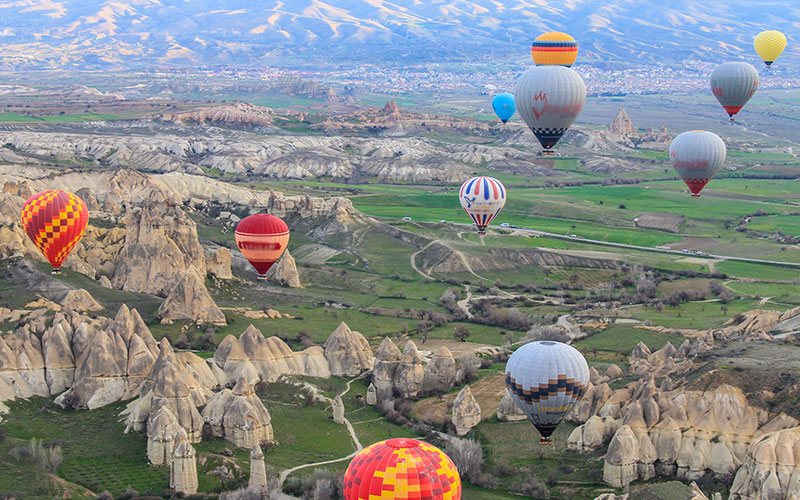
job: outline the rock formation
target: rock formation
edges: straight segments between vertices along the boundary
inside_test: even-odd
[[[451,420],[455,427],[458,436],[462,436],[469,432],[470,429],[480,423],[481,419],[481,409],[477,401],[474,397],[468,385],[465,385],[456,397],[453,403]]]
[[[440,345],[433,352],[433,356],[424,369],[423,390],[427,393],[442,393],[446,392],[455,384],[457,368],[455,359],[449,349],[445,345]]]
[[[608,484],[615,487],[622,487],[627,485],[638,478],[637,470],[638,448],[638,440],[630,427],[624,424],[617,432],[612,439],[605,457],[605,463],[603,473],[603,480]]]
[[[259,444],[254,444],[250,453],[250,474],[248,484],[248,489],[259,492],[266,492],[268,488],[266,469],[263,452]]]
[[[264,127],[271,127],[274,121],[274,113],[271,109],[242,102],[231,103],[219,105],[186,111],[177,111],[167,112],[159,116],[159,120],[182,124],[195,124],[205,126],[211,124],[217,126]]]
[[[377,401],[387,401],[393,399],[395,375],[402,356],[401,352],[388,335],[382,341],[375,353],[374,364],[372,374],[372,383],[375,389]]]
[[[197,492],[198,484],[196,464],[196,453],[187,436],[185,431],[180,429],[174,440],[174,449],[170,469],[170,488],[176,492],[186,494],[193,494]]]
[[[234,277],[231,271],[231,254],[230,250],[224,247],[216,247],[212,249],[205,249],[205,254],[206,266],[208,275],[221,279],[230,279]]]
[[[613,121],[609,127],[609,132],[622,136],[636,136],[637,132],[633,125],[632,121],[623,105],[619,110]]]
[[[395,392],[402,398],[411,398],[416,396],[421,389],[424,379],[425,373],[421,356],[414,342],[409,340],[405,346],[395,374],[394,383]]]
[[[742,466],[736,474],[730,489],[730,500],[760,500],[765,499],[786,500],[800,498],[800,463],[798,458],[800,447],[800,427],[794,427],[767,433],[756,439],[748,446]]]
[[[178,432],[182,430],[175,415],[165,406],[160,408],[148,427],[147,432],[147,456],[151,464],[156,465],[165,465],[171,462],[174,449],[174,440]]]
[[[165,300],[159,308],[158,313],[162,324],[171,324],[175,321],[186,320],[192,321],[198,324],[211,324],[224,327],[227,323],[224,315],[212,298],[205,285],[202,278],[194,266],[190,265],[169,292]]]
[[[282,285],[294,288],[303,288],[300,279],[299,273],[296,266],[295,260],[287,249],[283,255],[273,267],[267,272],[267,278],[276,280]]]
[[[345,408],[340,396],[337,394],[333,400],[332,405],[333,421],[338,424],[345,424],[344,414]]]
[[[62,306],[77,312],[98,311],[103,309],[87,291],[83,289],[70,290],[61,303]]]
[[[373,382],[369,384],[371,385],[368,386],[365,398],[366,403],[371,406],[376,406],[378,401],[377,396],[377,390]]]
[[[203,420],[209,424],[214,435],[225,438],[239,448],[251,448],[261,442],[273,441],[273,432],[271,424],[271,416],[244,376],[240,377],[232,390],[226,389],[212,395],[202,413]]]
[[[343,322],[333,331],[324,344],[324,355],[329,364],[330,373],[335,376],[354,377],[363,371],[372,369],[374,359],[372,351],[367,340],[361,333],[353,331]]]
[[[235,383],[243,374],[250,385],[254,385],[260,380],[267,382],[274,382],[282,375],[304,375],[322,378],[328,378],[331,374],[326,357],[319,346],[312,346],[300,352],[293,352],[285,342],[276,336],[265,338],[258,329],[251,324],[238,339],[231,335],[226,336],[219,344],[214,355],[212,367],[218,379],[223,380],[222,385]]]
[[[507,391],[500,402],[497,411],[497,418],[501,421],[519,421],[526,420],[527,416],[522,411],[516,403],[511,395],[511,393]]]
[[[182,277],[190,266],[194,266],[198,275],[203,279],[206,274],[204,252],[198,240],[195,222],[184,213],[179,207],[168,200],[163,192],[153,191],[153,198],[139,207],[134,207],[127,211],[125,222],[126,227],[125,242],[112,281],[114,287],[128,291],[161,295],[166,295]]]

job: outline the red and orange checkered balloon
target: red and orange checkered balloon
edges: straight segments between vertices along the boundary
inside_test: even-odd
[[[453,462],[443,451],[429,444],[414,439],[402,438],[396,438],[376,443],[366,448],[354,457],[349,465],[344,477],[344,500],[461,500],[461,484],[459,475]]]
[[[21,221],[23,228],[28,236],[44,255],[53,267],[53,272],[57,273],[63,262],[84,234],[88,221],[88,211],[84,202],[77,196],[63,190],[47,190],[31,196],[26,202],[22,210]]]

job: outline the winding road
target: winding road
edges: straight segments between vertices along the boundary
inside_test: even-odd
[[[289,475],[298,470],[306,468],[330,464],[352,459],[355,455],[363,449],[363,447],[350,421],[346,417],[342,417],[356,449],[354,452],[344,457],[315,463],[304,464],[282,471],[279,476],[278,483],[281,488]],[[347,382],[345,390],[338,395],[341,399],[350,389],[352,382],[361,379],[371,373],[371,371],[367,371],[352,379]]]

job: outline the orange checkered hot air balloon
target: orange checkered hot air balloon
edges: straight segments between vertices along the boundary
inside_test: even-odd
[[[453,461],[441,450],[424,442],[408,438],[396,438],[376,443],[366,448],[356,455],[350,463],[344,477],[344,500],[461,500],[461,484],[459,475]]]
[[[258,272],[258,279],[265,279],[268,271],[284,252],[289,242],[289,228],[283,220],[270,214],[255,214],[244,218],[238,223],[235,233],[235,239],[238,247],[244,256]]]
[[[84,234],[88,221],[88,211],[86,205],[78,196],[63,190],[47,190],[31,196],[26,202],[22,209],[21,222],[26,233],[47,259],[53,268],[52,274],[60,274],[60,266]]]

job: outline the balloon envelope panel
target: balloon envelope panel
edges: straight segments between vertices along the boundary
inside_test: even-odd
[[[509,359],[506,366],[506,382],[513,399],[544,437],[549,437],[564,417],[582,397],[587,388],[589,380],[589,369],[585,359],[575,348],[559,342],[549,341],[527,343],[515,351]]]
[[[459,198],[462,208],[472,219],[480,231],[484,231],[491,222],[504,207],[506,200],[506,190],[502,183],[496,179],[491,177],[480,176],[469,179],[463,183],[459,191]]]
[[[726,158],[726,148],[722,139],[712,132],[695,130],[684,132],[675,138],[672,142],[669,149],[670,158],[674,168],[688,186],[693,195],[697,195],[722,166]]]
[[[738,113],[749,100],[758,88],[759,78],[757,70],[750,63],[740,62],[727,62],[716,67],[711,76],[711,85],[712,93],[731,117]]]
[[[507,93],[502,93],[495,96],[492,101],[492,106],[497,116],[498,116],[504,124],[511,118],[516,111],[516,107],[513,94]]]
[[[574,70],[561,66],[537,66],[526,71],[517,82],[514,94],[517,111],[545,149],[551,149],[577,118],[585,102],[586,88],[583,80]]]
[[[787,43],[786,37],[782,32],[775,30],[767,30],[760,33],[754,38],[754,47],[759,56],[760,56],[768,67],[781,55],[785,48]]]
[[[443,452],[430,444],[410,438],[396,438],[376,443],[359,452],[351,461],[344,475],[344,500],[461,500],[461,486],[460,477],[452,460]]]
[[[27,235],[34,243],[46,258],[54,269],[58,269],[83,235],[88,223],[88,210],[82,199],[75,195],[63,190],[49,190],[32,195],[24,204],[21,215],[21,223]]]
[[[257,271],[262,278],[283,253],[288,245],[289,237],[289,230],[284,221],[277,217],[269,214],[255,214],[242,219],[237,226],[235,234],[236,243],[243,255],[253,266]]]

